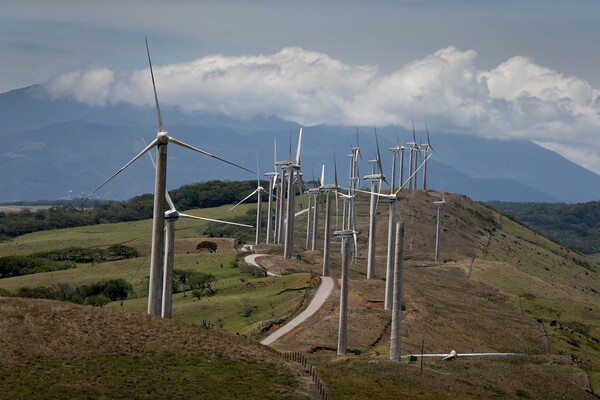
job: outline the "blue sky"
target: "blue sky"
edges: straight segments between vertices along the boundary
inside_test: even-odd
[[[69,96],[98,106],[119,100],[151,105],[151,94],[147,82],[144,36],[150,41],[162,101],[193,110],[200,109],[242,116],[272,114],[306,124],[322,123],[378,125],[393,124],[407,127],[411,120],[427,120],[430,128],[492,137],[530,139],[600,173],[600,77],[598,44],[600,40],[600,1],[466,1],[218,1],[20,1],[2,0],[0,7],[0,92],[42,82],[54,96]]]

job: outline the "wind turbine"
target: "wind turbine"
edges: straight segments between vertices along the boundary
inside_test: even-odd
[[[330,276],[330,254],[329,250],[330,246],[330,219],[331,215],[330,192],[335,190],[336,196],[336,213],[337,211],[337,198],[338,188],[337,167],[334,153],[334,185],[325,185],[324,180],[324,173],[322,173],[320,191],[326,194],[325,204],[324,229],[323,263],[323,269],[322,276]]]
[[[258,171],[259,171],[258,160],[258,154],[257,157],[257,188],[247,196],[235,205],[228,211],[230,211],[234,209],[248,199],[257,193],[256,231],[255,240],[255,245],[259,245],[261,240],[261,226],[262,218],[261,220],[262,212],[262,193],[266,193],[266,190],[261,186]]]
[[[175,227],[176,222],[180,217],[199,220],[207,221],[252,228],[252,226],[233,222],[214,219],[196,216],[179,212],[176,208],[167,191],[165,191],[166,200],[170,209],[164,213],[164,218],[166,222],[165,235],[166,235],[164,255],[163,288],[162,293],[161,316],[164,318],[170,318],[172,314],[172,289],[173,281],[174,259]]]
[[[445,196],[441,201],[434,201],[433,203],[437,208],[437,212],[436,233],[435,254],[435,263],[439,263],[439,253],[440,231],[440,211],[442,207],[446,204],[445,200]]]
[[[393,301],[393,266],[394,242],[392,239],[395,233],[391,233],[396,224],[396,216],[398,195],[405,186],[411,183],[413,178],[423,166],[423,162],[407,179],[396,191],[389,194],[385,194],[373,192],[360,191],[362,192],[372,194],[374,193],[376,196],[386,198],[390,200],[389,207],[389,211],[390,215],[388,227],[388,244],[387,255],[386,284],[384,308],[387,310],[391,309]]]
[[[288,182],[287,193],[288,197],[287,201],[285,233],[284,240],[284,259],[291,259],[293,252],[293,239],[295,216],[294,210],[295,208],[295,194],[294,175],[299,174],[300,170],[300,159],[302,135],[302,128],[300,128],[297,150],[296,155],[295,163],[290,162],[289,164],[282,166],[283,170],[288,172],[289,177]]]
[[[312,250],[317,250],[318,230],[318,222],[320,189],[323,185],[325,164],[322,167],[321,177],[318,186],[308,189],[308,206],[307,221],[306,244],[305,248]],[[313,174],[313,182],[314,180],[314,172]]]
[[[266,244],[272,244],[274,240],[274,226],[277,226],[277,212],[278,196],[275,196],[275,215],[273,212],[273,202],[274,192],[277,186],[277,179],[278,175],[276,161],[277,163],[276,139],[274,139],[274,171],[266,173],[265,174],[269,179],[269,191],[268,206],[267,225]]]
[[[363,180],[371,183],[371,194],[370,205],[369,226],[368,249],[367,268],[367,279],[375,279],[376,247],[376,211],[378,203],[377,195],[380,191],[382,181],[386,181],[383,172],[376,129],[375,130],[375,137],[377,145],[377,152],[375,160],[368,160],[372,165],[372,174],[364,176]],[[379,173],[375,173],[377,169]]]
[[[148,151],[156,146],[157,162],[155,181],[151,253],[150,272],[147,313],[151,315],[161,315],[161,300],[162,278],[161,271],[164,264],[164,214],[166,186],[167,150],[168,143],[172,143],[222,161],[249,172],[251,171],[243,167],[171,137],[164,128],[161,115],[148,44],[146,39],[146,46],[150,71],[151,75],[158,121],[157,137],[139,153],[85,198],[89,198]]]
[[[430,147],[435,153],[435,149],[431,146],[429,133],[427,123],[425,122],[426,129],[427,135],[427,143],[423,145],[424,147],[425,158],[428,158],[427,157]],[[425,162],[423,170],[423,175],[422,190],[425,191],[427,190],[427,163]]]

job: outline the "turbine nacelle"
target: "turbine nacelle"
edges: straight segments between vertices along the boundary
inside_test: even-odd
[[[386,179],[384,178],[386,177],[382,174],[370,174],[372,175],[367,175],[363,177],[363,180],[369,182],[375,182]]]
[[[164,217],[166,221],[176,221],[178,220],[180,215],[178,211],[176,210],[169,210],[164,213]]]
[[[163,130],[159,130],[157,134],[157,144],[161,145],[165,145],[168,144],[170,138],[167,131]]]

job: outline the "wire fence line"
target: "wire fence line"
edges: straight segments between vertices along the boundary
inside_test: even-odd
[[[267,346],[266,348],[272,352],[291,361],[299,363],[303,367],[304,371],[310,374],[313,384],[315,385],[318,392],[321,400],[333,400],[326,386],[319,376],[314,366],[307,360],[305,355],[301,352],[297,351],[287,352],[282,352]]]

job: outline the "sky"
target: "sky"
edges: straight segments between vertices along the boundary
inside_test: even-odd
[[[176,105],[185,110],[212,111],[245,118],[257,115],[272,115],[307,125],[321,124],[410,127],[413,121],[420,130],[426,121],[431,132],[457,132],[493,138],[531,140],[600,174],[600,2],[594,1],[405,1],[153,1],[55,1],[0,0],[0,93],[40,82],[51,96],[65,96],[100,107],[119,102],[152,105],[144,37],[148,37],[161,103]]]

